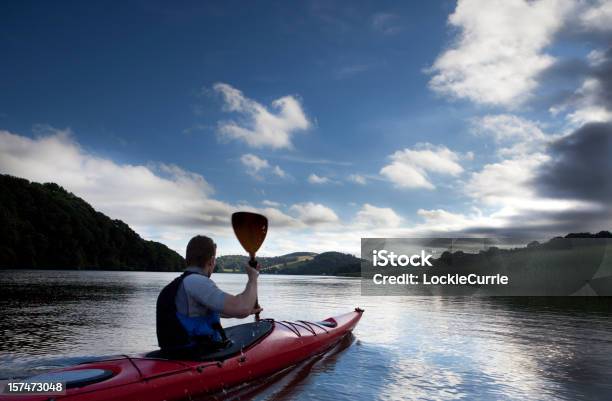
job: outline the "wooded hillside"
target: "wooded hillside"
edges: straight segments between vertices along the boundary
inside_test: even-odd
[[[120,220],[114,220],[95,210],[85,201],[53,183],[39,184],[8,175],[0,175],[0,268],[23,269],[91,269],[177,271],[184,269],[184,259],[177,253],[161,243],[144,240],[126,224]]]

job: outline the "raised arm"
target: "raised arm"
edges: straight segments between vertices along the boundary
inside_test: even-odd
[[[222,313],[223,317],[244,318],[256,312],[254,308],[257,297],[257,283],[259,264],[256,269],[246,265],[246,271],[249,278],[244,291],[237,295],[232,295],[228,294],[225,296],[224,305]]]

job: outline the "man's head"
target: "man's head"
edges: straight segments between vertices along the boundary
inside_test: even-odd
[[[192,238],[187,245],[186,254],[186,262],[187,266],[196,266],[202,268],[206,274],[210,277],[214,269],[216,252],[216,245],[210,237],[199,235]]]

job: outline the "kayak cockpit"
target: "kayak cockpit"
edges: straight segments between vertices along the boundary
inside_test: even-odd
[[[104,381],[114,376],[116,374],[112,370],[102,369],[77,369],[75,370],[70,370],[45,373],[30,377],[24,381],[26,382],[33,383],[46,382],[63,383],[67,389],[72,388],[81,387]]]
[[[225,330],[227,337],[231,343],[225,348],[217,350],[207,353],[194,355],[184,359],[196,361],[223,361],[237,355],[254,344],[258,342],[270,333],[274,326],[273,320],[265,320],[243,324],[227,328]],[[163,359],[177,359],[161,350],[157,350],[144,355],[148,358]]]

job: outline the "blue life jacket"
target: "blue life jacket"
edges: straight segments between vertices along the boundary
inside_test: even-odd
[[[201,337],[206,337],[213,341],[218,342],[224,341],[218,329],[220,326],[220,314],[209,309],[206,315],[202,316],[192,317],[182,314],[177,311],[176,315],[192,342],[197,342],[197,339]]]

